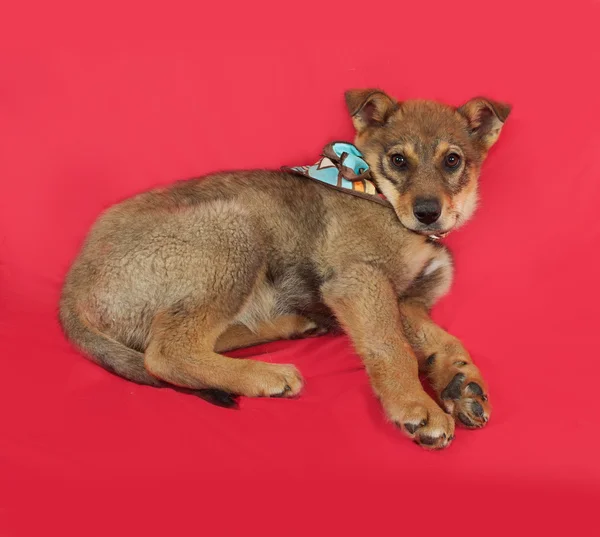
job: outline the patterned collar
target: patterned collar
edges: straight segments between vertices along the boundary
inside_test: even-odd
[[[392,205],[378,189],[372,180],[368,165],[360,151],[352,144],[345,142],[333,142],[324,147],[321,159],[311,166],[283,167],[284,171],[302,175],[311,179],[316,180],[331,188],[372,201],[393,209]],[[432,234],[428,236],[430,240],[436,241],[442,238],[447,234]]]
[[[391,203],[380,193],[372,180],[368,165],[359,150],[352,144],[345,142],[332,142],[323,149],[321,159],[311,166],[285,167],[284,170],[302,175],[318,181],[332,188],[387,206],[392,207]]]

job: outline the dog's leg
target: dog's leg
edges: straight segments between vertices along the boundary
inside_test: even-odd
[[[323,297],[351,338],[365,365],[375,393],[380,399],[388,417],[418,443],[426,448],[442,448],[447,446],[453,438],[454,422],[423,389],[418,376],[418,363],[409,343],[403,335],[396,294],[390,282],[379,270],[367,265],[357,265],[346,269],[325,283],[322,289]]]
[[[216,311],[216,307],[202,306],[172,309],[156,316],[152,325],[150,342],[145,354],[145,367],[153,375],[173,385],[194,390],[203,389],[218,389],[232,394],[250,396],[283,396],[287,397],[297,395],[301,390],[303,382],[298,370],[292,365],[271,364],[254,360],[228,358],[219,354],[214,351],[217,339],[229,322]]]
[[[421,301],[408,299],[400,301],[400,308],[404,330],[419,360],[419,367],[427,376],[442,405],[462,424],[470,428],[483,427],[489,418],[491,409],[488,399],[488,390],[479,370],[462,344],[457,338],[449,334],[431,320],[426,306]]]
[[[286,315],[275,318],[273,321],[262,323],[255,332],[241,324],[230,325],[218,338],[215,347],[215,352],[223,352],[240,348],[248,347],[268,342],[285,339],[294,339],[312,336],[320,335],[325,332],[319,328],[316,323],[303,316],[295,315]]]

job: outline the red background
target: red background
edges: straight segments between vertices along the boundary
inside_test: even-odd
[[[300,536],[441,535],[597,535],[597,502],[600,494],[598,309],[600,166],[599,1],[524,2],[520,1],[347,2],[317,6],[295,3],[218,2],[208,7],[201,2],[62,2],[4,5],[0,29],[0,363],[0,535],[296,535]],[[452,292],[434,311],[439,322],[464,340],[489,381],[495,411],[486,430],[458,430],[454,444],[446,452],[423,452],[385,422],[359,361],[344,337],[276,343],[240,353],[298,365],[308,382],[299,400],[243,400],[240,412],[222,410],[185,395],[138,386],[112,376],[80,357],[63,339],[54,317],[61,281],[90,225],[103,208],[148,187],[225,168],[275,167],[311,163],[325,142],[353,136],[341,94],[349,87],[380,86],[398,98],[436,98],[457,105],[480,93],[514,104],[513,112],[482,173],[482,204],[474,221],[447,240],[456,255],[457,274]]]

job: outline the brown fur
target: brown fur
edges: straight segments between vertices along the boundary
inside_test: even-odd
[[[216,174],[203,179],[186,181],[135,196],[109,209],[96,222],[65,281],[60,308],[60,320],[69,339],[98,364],[130,380],[156,386],[169,385],[192,391],[205,390],[210,395],[228,393],[250,396],[292,396],[300,393],[303,380],[295,367],[226,357],[219,352],[262,342],[317,333],[341,325],[351,337],[387,415],[418,443],[429,448],[446,447],[453,439],[454,421],[423,389],[418,379],[418,363],[427,372],[438,397],[452,415],[469,427],[483,425],[489,414],[484,382],[461,344],[436,326],[426,314],[433,303],[450,288],[453,264],[445,248],[427,238],[429,234],[447,231],[469,219],[476,205],[478,172],[489,147],[495,142],[510,108],[479,98],[458,109],[428,101],[397,102],[377,89],[347,92],[347,103],[357,130],[356,143],[371,167],[374,179],[393,205],[393,209],[330,189],[312,181],[285,172],[251,171]],[[439,198],[443,208],[440,219],[431,225],[420,224],[412,213],[414,200],[423,195]],[[443,166],[449,150],[461,156],[460,169],[450,172]],[[394,170],[389,157],[402,151],[410,164],[406,170]],[[484,405],[481,413],[474,400]]]

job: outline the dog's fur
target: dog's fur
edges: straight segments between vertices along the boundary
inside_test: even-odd
[[[285,172],[249,171],[217,174],[140,194],[107,210],[95,224],[65,281],[59,316],[67,337],[94,361],[113,372],[137,383],[177,387],[226,406],[235,403],[231,394],[250,396],[296,396],[304,383],[295,366],[224,357],[221,352],[262,342],[319,333],[339,325],[350,335],[388,417],[418,443],[429,448],[446,447],[454,437],[454,417],[468,427],[484,426],[490,412],[485,382],[460,342],[437,326],[428,315],[431,305],[449,289],[453,268],[448,250],[428,237],[458,227],[471,216],[476,206],[478,173],[488,150],[495,142],[511,108],[479,97],[458,109],[430,101],[398,102],[379,90],[347,91],[346,101],[357,132],[355,142],[371,167],[374,180],[394,209],[324,187],[314,181]],[[412,212],[416,199],[436,197],[443,209],[438,221],[428,226],[418,221]],[[424,370],[444,411],[424,390],[417,375]],[[448,169],[446,158],[451,152],[461,158],[458,168]],[[400,170],[392,156],[402,154],[406,165]]]

